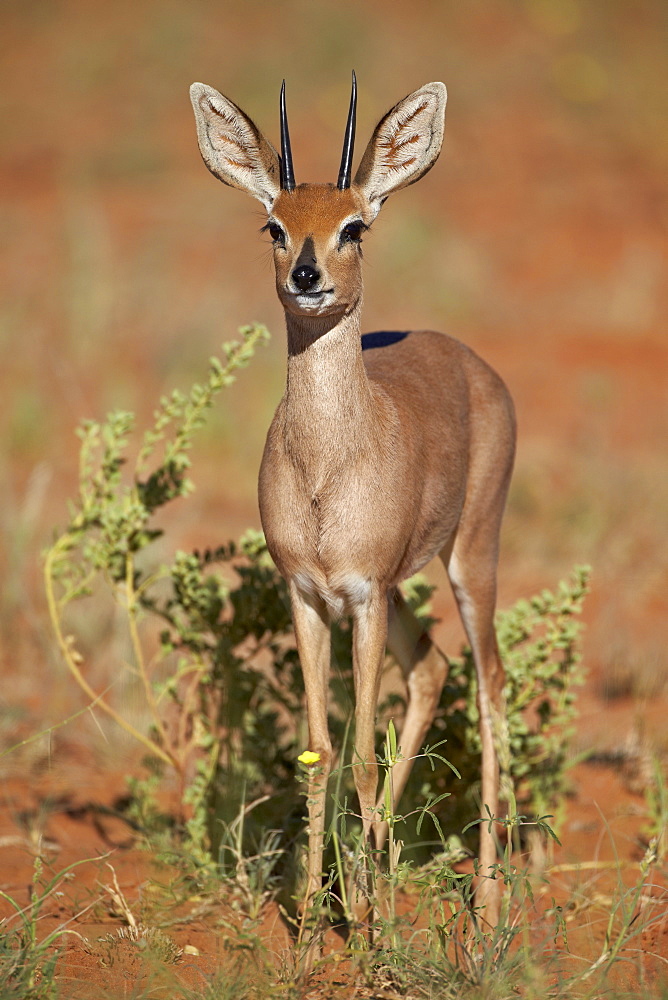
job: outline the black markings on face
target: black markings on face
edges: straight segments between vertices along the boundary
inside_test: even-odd
[[[302,265],[314,266],[317,264],[316,253],[313,237],[310,234],[305,240],[295,265],[296,268]]]

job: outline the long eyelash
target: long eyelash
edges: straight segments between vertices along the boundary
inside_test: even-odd
[[[361,243],[362,241],[362,237],[365,233],[369,231],[370,226],[366,225],[362,220],[352,220],[351,222],[346,224],[346,227],[344,227],[344,231],[347,226],[352,225],[359,228],[359,236],[353,240],[354,242]]]
[[[269,220],[265,225],[260,228],[259,233],[262,234],[269,231],[274,226],[281,230],[281,236],[275,239],[269,235],[274,245],[284,246],[285,240],[285,234],[283,229],[273,220]]]

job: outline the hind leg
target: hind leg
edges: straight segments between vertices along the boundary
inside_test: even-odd
[[[395,590],[389,597],[389,622],[387,642],[388,649],[401,668],[406,680],[408,691],[408,703],[406,715],[399,741],[403,758],[392,768],[392,781],[393,803],[396,808],[408,781],[415,757],[421,753],[426,735],[432,723],[447,675],[448,659],[434,643],[399,591]],[[378,849],[383,848],[388,832],[388,823],[379,820],[375,825],[375,844]],[[382,788],[377,805],[377,813],[383,806]]]
[[[490,877],[490,870],[497,860],[497,847],[493,828],[488,821],[489,816],[499,816],[499,794],[500,772],[497,747],[503,729],[505,714],[503,693],[505,674],[499,653],[495,630],[497,544],[480,546],[481,532],[470,535],[460,529],[446,566],[463,624],[471,647],[477,675],[479,720],[482,754],[481,822],[480,829],[480,878],[476,891],[476,903],[485,907],[484,920],[493,926],[498,921],[501,890],[499,882]]]

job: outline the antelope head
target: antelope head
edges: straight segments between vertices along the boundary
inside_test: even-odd
[[[402,100],[381,119],[369,142],[353,180],[352,169],[356,113],[356,80],[353,72],[352,93],[337,184],[295,184],[283,82],[280,101],[281,156],[240,108],[208,85],[193,83],[190,93],[195,114],[200,151],[209,170],[224,183],[242,189],[260,201],[269,215],[265,227],[273,243],[277,293],[287,313],[297,317],[337,317],[358,309],[362,299],[361,242],[388,195],[418,180],[431,168],[441,149],[447,91],[442,83],[429,83]]]

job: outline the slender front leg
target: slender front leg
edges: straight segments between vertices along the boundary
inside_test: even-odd
[[[293,621],[305,688],[310,750],[319,754],[319,760],[310,770],[308,790],[308,860],[306,906],[306,916],[312,905],[315,895],[322,887],[322,865],[327,783],[331,769],[332,749],[328,727],[327,710],[330,662],[330,626],[324,603],[301,592],[294,582],[289,581]]]
[[[359,801],[365,841],[374,849],[372,833],[376,812],[376,799],[378,780],[378,768],[375,751],[375,723],[379,684],[385,653],[387,637],[387,597],[385,592],[372,593],[370,600],[354,612],[353,659],[356,702],[355,713],[356,720],[353,765],[353,774]],[[364,916],[369,909],[367,892],[358,895],[355,907],[359,917]]]

